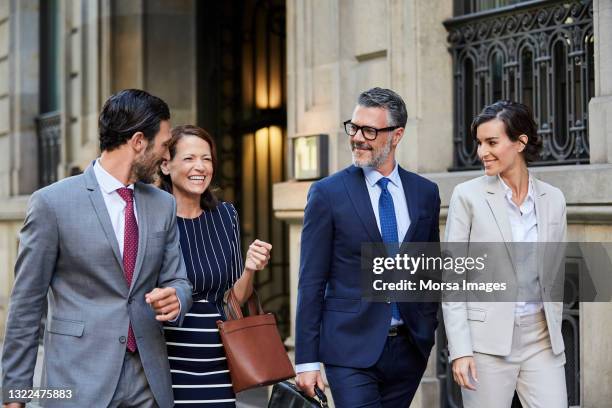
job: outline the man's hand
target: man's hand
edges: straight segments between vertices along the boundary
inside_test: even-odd
[[[467,389],[475,391],[476,387],[472,383],[470,380],[470,374],[474,381],[478,382],[476,369],[476,365],[473,356],[466,356],[454,360],[452,363],[452,367],[453,377],[455,381],[458,385]]]
[[[150,304],[157,314],[156,319],[158,321],[172,321],[177,317],[180,311],[180,303],[176,294],[176,289],[172,287],[168,287],[166,288],[156,288],[152,291],[144,295],[145,297],[146,303]]]
[[[314,371],[307,371],[297,374],[296,381],[296,386],[303,392],[310,397],[315,397],[314,385],[318,385],[316,386],[323,391],[325,390],[325,386],[320,372],[321,371],[318,370]]]

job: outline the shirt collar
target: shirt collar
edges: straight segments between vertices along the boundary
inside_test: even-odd
[[[512,201],[512,190],[503,180],[500,175],[497,176],[501,184],[505,194],[505,196],[508,200]],[[528,192],[525,201],[526,202],[529,200],[534,200],[533,181],[531,174],[529,172]]]
[[[126,186],[113,176],[104,169],[100,163],[99,157],[94,163],[93,169],[97,180],[101,188],[106,194],[110,194],[114,192],[118,189]],[[134,184],[131,184],[126,187],[134,190]]]
[[[364,167],[363,169],[366,180],[368,184],[373,188],[379,180],[384,177],[382,174],[375,169],[371,167]],[[387,177],[391,183],[397,187],[401,186],[401,180],[399,174],[398,168],[398,164],[399,163],[395,162],[395,166],[391,173]]]

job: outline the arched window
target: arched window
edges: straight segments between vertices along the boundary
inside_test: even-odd
[[[510,99],[525,103],[532,108],[544,145],[542,155],[535,165],[588,163],[589,159],[587,105],[593,93],[593,38],[592,1],[561,0],[557,1],[477,0],[456,0],[455,5],[456,17],[445,21],[455,67],[454,164],[450,171],[480,168],[468,129],[472,118],[486,105],[501,99]],[[472,70],[467,70],[465,55],[475,55]],[[473,100],[475,107],[463,105]]]

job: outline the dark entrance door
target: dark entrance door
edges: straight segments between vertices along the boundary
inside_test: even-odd
[[[283,338],[289,335],[288,228],[283,222],[274,218],[272,211],[272,184],[285,180],[286,174],[285,154],[286,124],[285,71],[285,0],[233,0],[220,2],[197,2],[197,42],[198,124],[210,130],[216,138],[219,160],[215,182],[221,189],[219,195],[225,200],[234,202],[240,214],[243,254],[251,242],[257,238],[273,244],[272,257],[268,267],[256,274],[256,286],[265,310],[276,313]]]

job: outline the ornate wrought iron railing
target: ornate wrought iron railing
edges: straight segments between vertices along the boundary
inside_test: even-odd
[[[489,10],[479,11],[475,13],[455,17],[444,22],[448,32],[449,49],[453,57],[454,77],[454,160],[451,170],[465,170],[479,167],[475,144],[469,130],[472,119],[484,106],[500,99],[509,99],[523,102],[532,108],[544,146],[540,160],[535,165],[587,163],[589,159],[588,122],[588,102],[594,93],[593,30],[593,15],[592,0],[547,0],[518,2],[498,0],[500,4],[516,3]]]
[[[60,112],[50,112],[40,115],[37,119],[38,144],[39,150],[39,187],[44,187],[58,180],[58,168],[61,158],[61,117]]]

